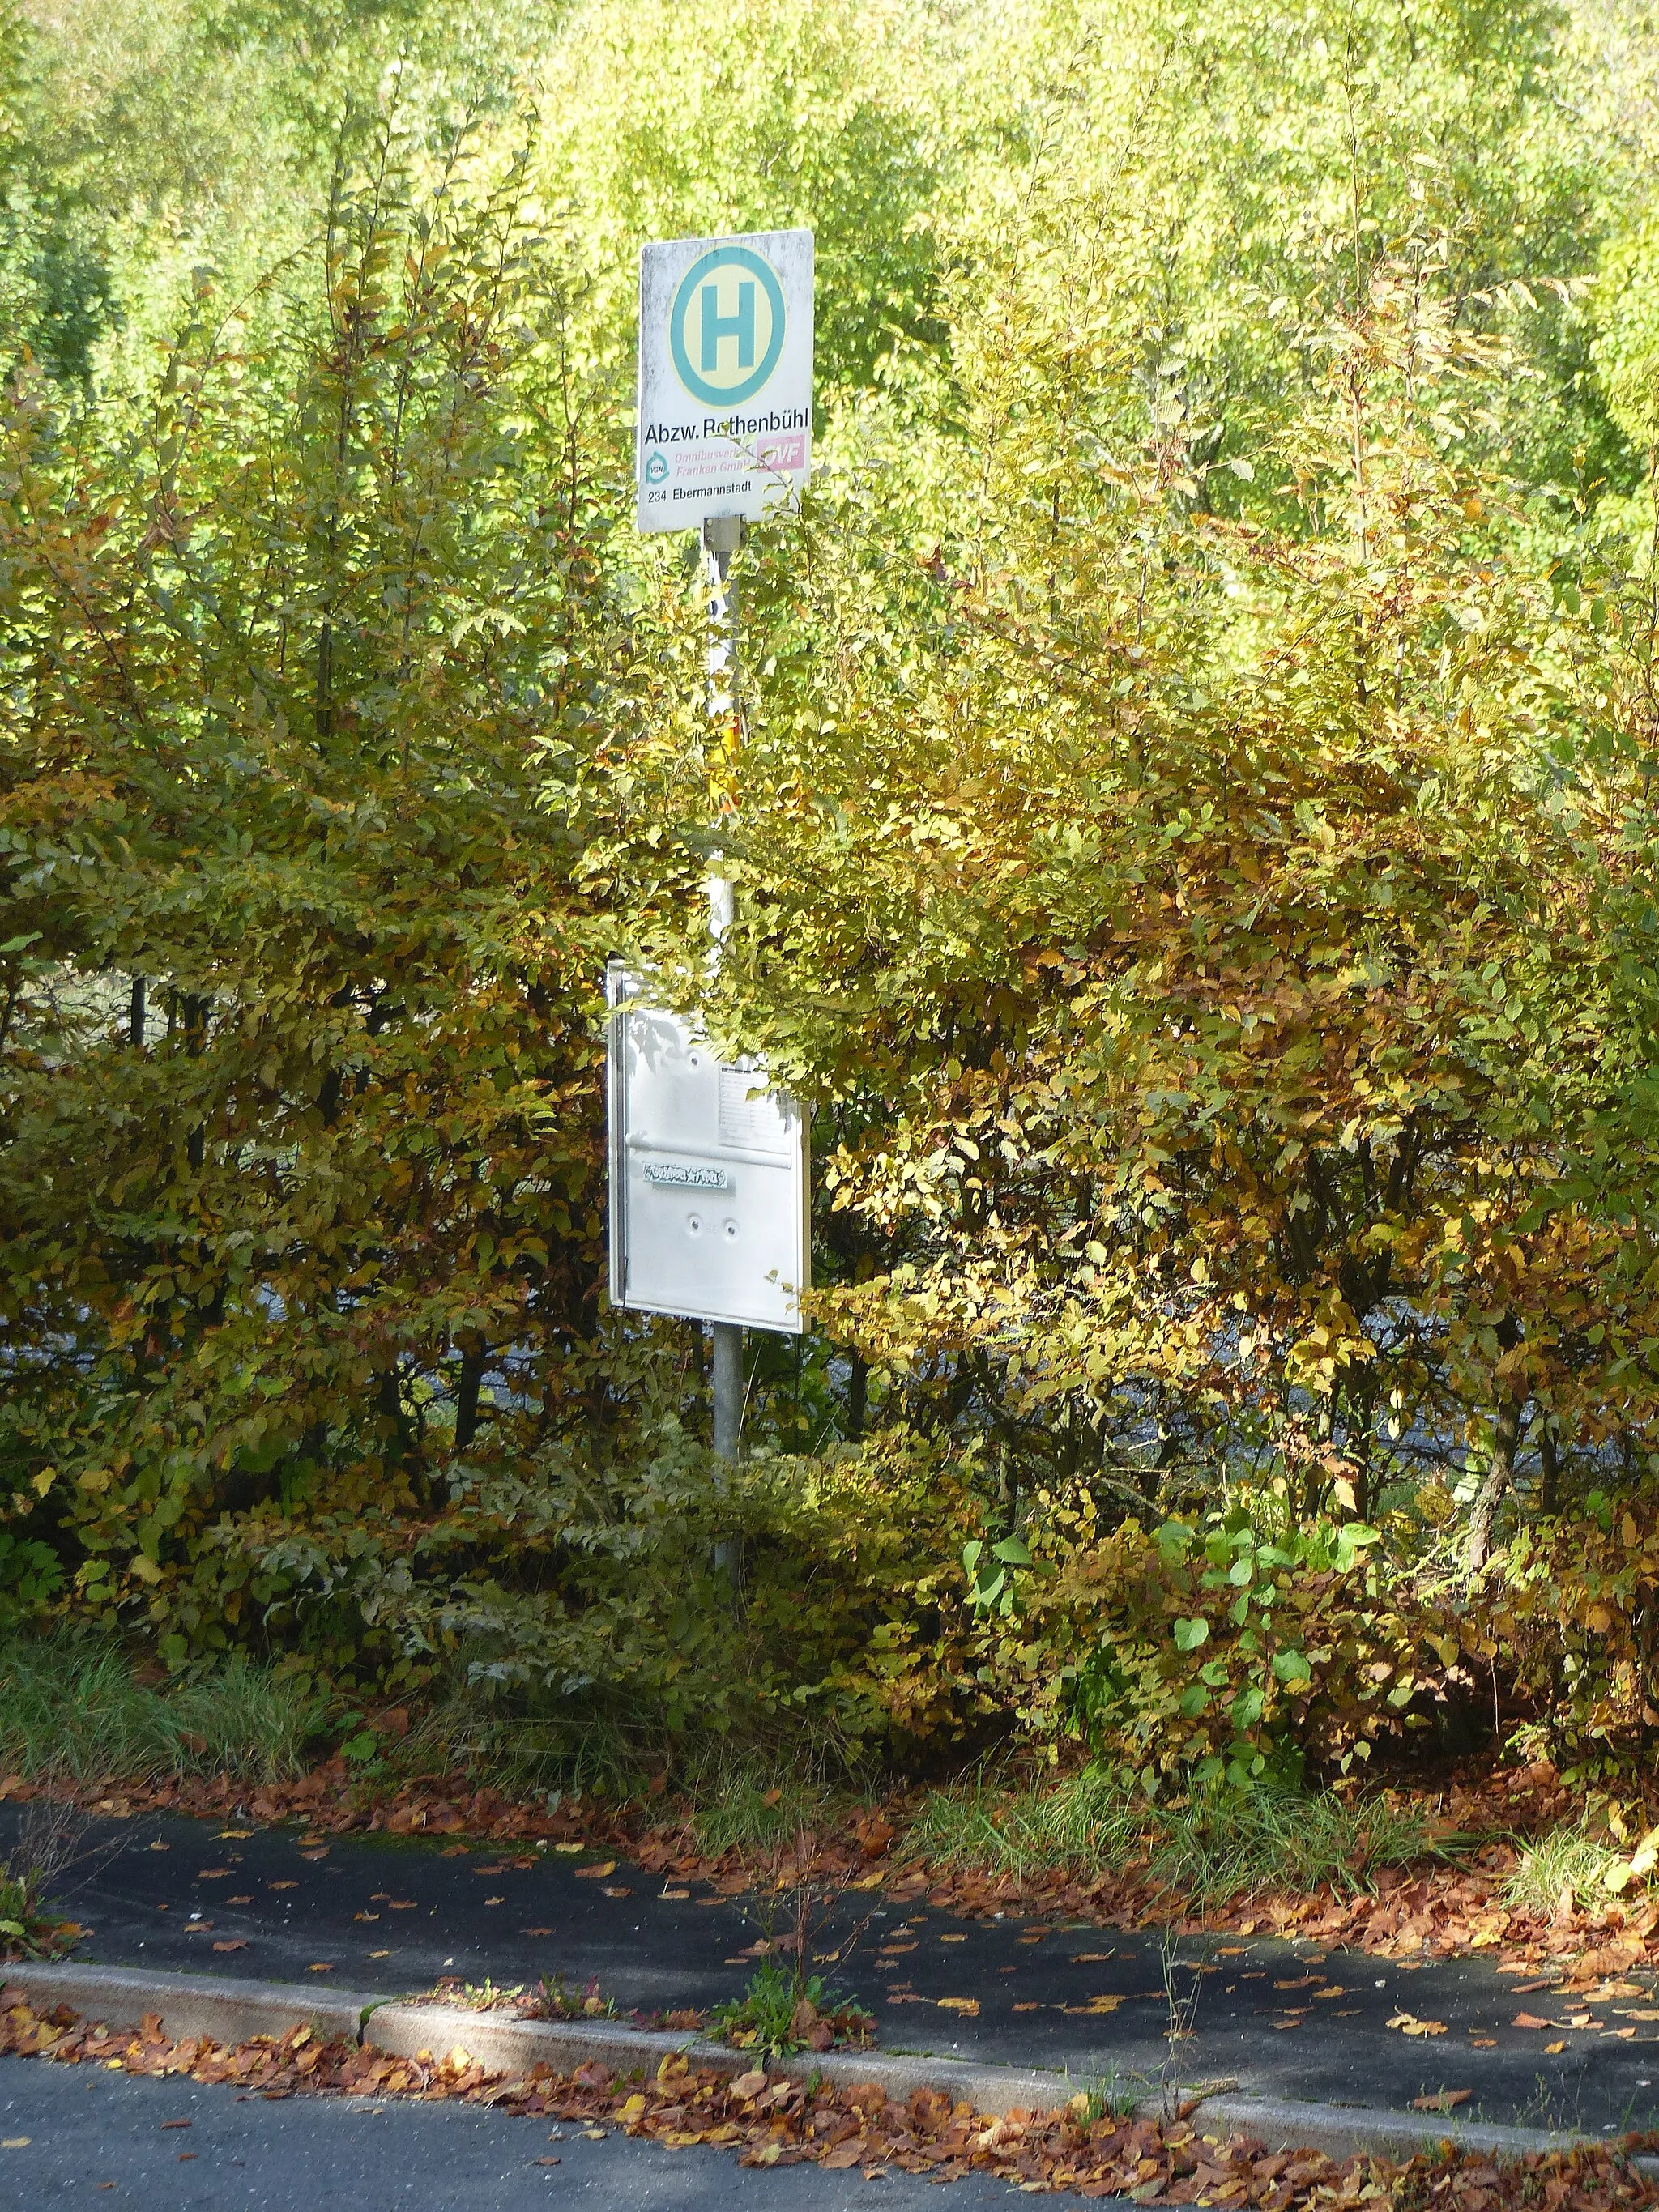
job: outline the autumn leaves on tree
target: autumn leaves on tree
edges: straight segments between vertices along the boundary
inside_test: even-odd
[[[738,30],[595,3],[484,97],[412,42],[390,76],[346,39],[326,167],[295,179],[279,252],[224,217],[225,266],[180,282],[150,238],[100,246],[127,303],[79,367],[18,356],[0,461],[0,1586],[11,1609],[142,1628],[173,1667],[240,1642],[335,1679],[416,1686],[471,1667],[576,1730],[803,1728],[842,1753],[1024,1732],[1080,1735],[1143,1772],[1255,1781],[1476,1725],[1609,1774],[1649,1742],[1656,1316],[1650,232],[1607,180],[1600,148],[1639,137],[1588,20],[1377,1],[1284,48],[1250,15],[1031,8],[1012,49],[935,11],[823,4],[799,78],[738,66],[795,35],[758,0]],[[714,1530],[696,1333],[623,1319],[604,1296],[600,973],[612,951],[651,957],[724,1046],[757,1052],[815,1108],[819,1294],[804,1354],[757,1348],[749,1458],[736,1483],[750,1572],[738,1613],[705,1565]],[[718,978],[702,960],[702,613],[694,567],[627,528],[628,273],[638,237],[763,221],[820,225],[827,461],[801,516],[757,532],[738,560],[745,636],[736,916]],[[734,182],[698,118],[642,97],[690,37],[711,40],[757,158]]]

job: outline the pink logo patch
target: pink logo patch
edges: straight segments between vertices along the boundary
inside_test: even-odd
[[[804,431],[786,435],[775,435],[760,439],[756,445],[756,459],[757,466],[784,471],[803,469],[806,464],[806,438]]]

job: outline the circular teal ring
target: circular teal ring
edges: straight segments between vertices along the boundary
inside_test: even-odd
[[[727,407],[742,405],[762,390],[775,370],[784,341],[786,309],[782,290],[775,272],[760,255],[744,246],[719,246],[701,256],[686,271],[677,288],[669,317],[670,353],[681,381],[691,394],[708,405]],[[757,276],[765,290],[771,312],[771,336],[763,359],[747,382],[727,390],[709,386],[692,368],[685,348],[684,329],[686,307],[696,284],[719,268],[738,266]]]

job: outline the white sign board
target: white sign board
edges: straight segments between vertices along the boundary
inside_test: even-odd
[[[788,498],[810,475],[812,393],[813,234],[801,230],[647,244],[641,250],[636,442],[637,525],[643,532],[697,527],[707,518],[733,516],[753,520]]]
[[[640,1001],[637,980],[615,963],[607,972],[611,1294],[613,1304],[630,1309],[800,1334],[799,1294],[811,1286],[807,1119],[787,1095],[757,1089],[764,1072],[722,1063],[685,1018]]]

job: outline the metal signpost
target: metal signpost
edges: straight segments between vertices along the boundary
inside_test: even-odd
[[[806,1117],[787,1095],[765,1090],[763,1065],[720,1063],[692,1022],[650,1003],[648,983],[614,963],[608,976],[611,1292],[617,1305],[706,1321],[713,1333],[714,1449],[725,1460],[738,1457],[743,1406],[743,1328],[801,1333],[799,1295],[810,1287],[810,1186]],[[728,568],[744,524],[786,505],[811,473],[813,238],[806,230],[647,244],[641,251],[636,458],[637,525],[643,532],[700,528],[708,569],[710,611],[708,665],[710,722],[728,727],[738,713],[737,610]],[[707,884],[714,959],[732,913],[732,885],[716,872]],[[737,1579],[736,1547],[720,1547],[721,1564]]]

